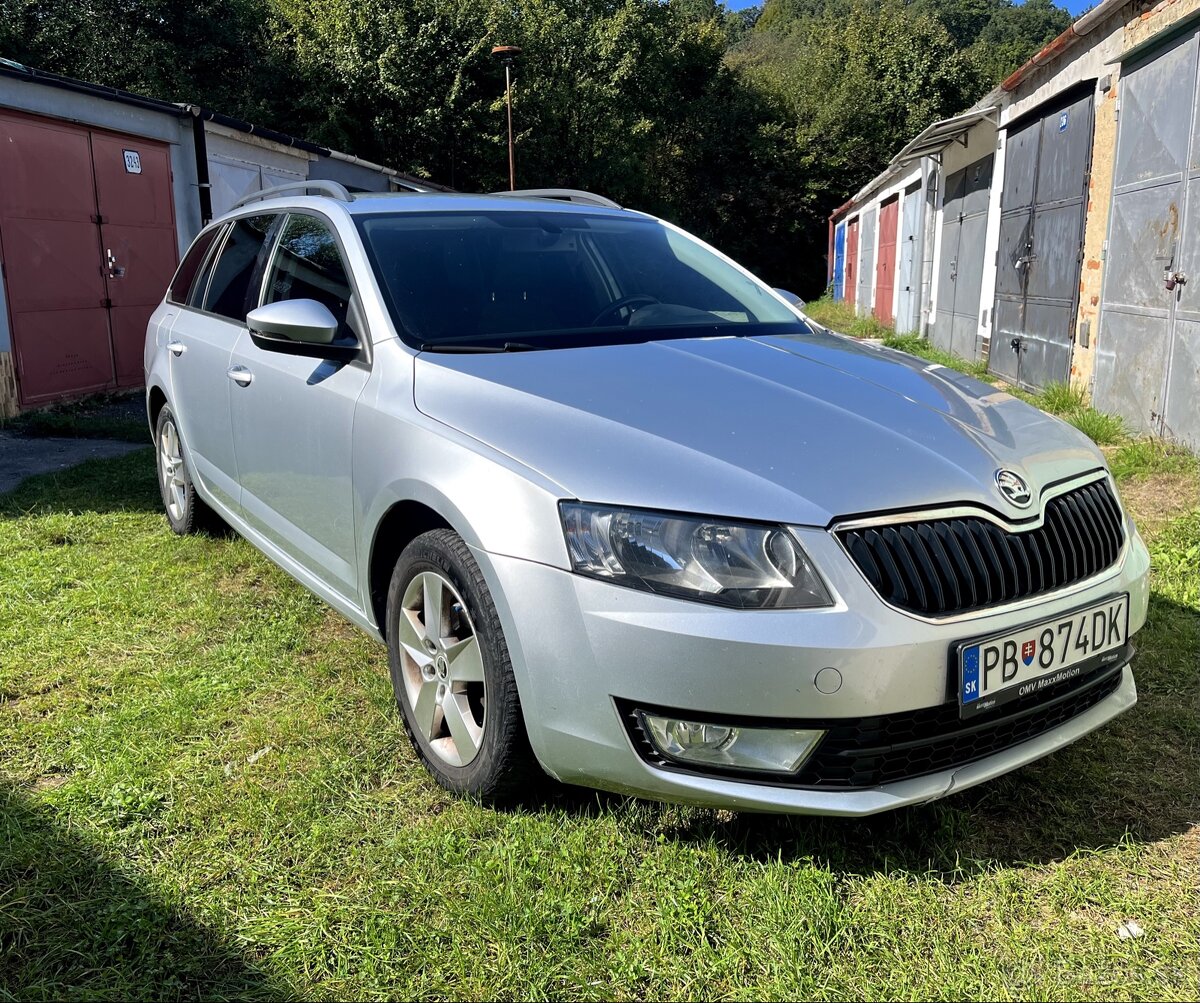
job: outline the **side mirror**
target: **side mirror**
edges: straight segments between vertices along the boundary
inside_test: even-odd
[[[783,298],[790,304],[799,309],[803,309],[806,305],[804,300],[794,293],[785,289],[774,287],[774,291]]]
[[[358,343],[335,342],[339,324],[325,304],[309,299],[295,299],[266,304],[250,312],[246,319],[253,343],[262,350],[345,362],[353,360],[359,353]]]

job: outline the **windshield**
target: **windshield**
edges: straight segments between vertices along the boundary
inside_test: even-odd
[[[546,348],[704,336],[780,334],[807,331],[801,320],[775,296],[703,246],[651,219],[565,213],[550,210],[387,214],[359,217],[358,226],[395,322],[406,341],[429,350]]]

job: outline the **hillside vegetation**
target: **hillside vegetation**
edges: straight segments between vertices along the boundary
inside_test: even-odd
[[[0,0],[0,57],[157,97],[199,103],[466,190],[493,190],[507,183],[501,68],[488,55],[494,43],[523,46],[514,92],[518,184],[582,186],[678,221],[748,264],[769,281],[814,297],[825,282],[826,215],[881,168],[901,144],[930,122],[965,108],[1070,23],[1069,14],[1045,0],[769,0],[764,9],[733,13],[711,0],[193,0]]]

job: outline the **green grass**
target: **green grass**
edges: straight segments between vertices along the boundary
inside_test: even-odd
[[[1108,456],[1109,463],[1114,475],[1120,480],[1138,480],[1157,475],[1200,476],[1200,459],[1185,448],[1157,439],[1142,439],[1123,445]]]
[[[1082,388],[1074,387],[1064,383],[1052,382],[1042,389],[1035,397],[1036,401],[1041,408],[1054,415],[1069,415],[1087,408],[1087,394]]]
[[[882,339],[893,334],[892,328],[881,323],[872,315],[858,316],[853,305],[847,304],[843,301],[835,301],[827,296],[818,300],[807,303],[804,308],[805,313],[819,324],[831,330],[850,335],[854,337]]]
[[[987,364],[983,361],[968,361],[933,347],[928,341],[915,334],[891,334],[882,339],[885,346],[967,374],[981,380],[987,379]]]
[[[1090,407],[1066,414],[1065,420],[1077,428],[1099,445],[1116,445],[1128,439],[1128,431],[1123,420],[1119,416],[1099,411]]]
[[[1194,999],[1200,990],[1200,772],[1196,768],[1200,742],[1200,510],[1170,520],[1151,540],[1155,571],[1149,623],[1139,637],[1139,707],[1094,735],[1019,773],[934,804],[861,821],[780,818],[666,806],[572,789],[553,790],[514,810],[494,811],[445,795],[416,764],[396,715],[382,649],[339,619],[237,537],[173,537],[160,514],[149,449],[31,481],[0,503],[0,914],[0,998],[638,999],[885,998]],[[1177,464],[1136,445],[1117,453],[1121,477],[1144,477]],[[1139,940],[1120,941],[1116,926],[1133,918],[1147,931]]]

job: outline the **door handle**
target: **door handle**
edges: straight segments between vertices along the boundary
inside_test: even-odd
[[[106,248],[106,263],[107,273],[110,278],[118,278],[125,276],[125,267],[118,266],[116,257],[111,248]]]
[[[187,351],[187,346],[183,343],[179,341],[173,341],[168,344],[167,348],[174,356],[179,357]]]
[[[230,368],[227,372],[229,378],[242,387],[248,387],[253,380],[253,374],[248,368],[238,365]]]

